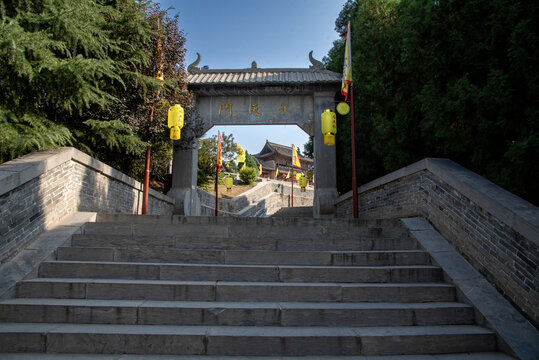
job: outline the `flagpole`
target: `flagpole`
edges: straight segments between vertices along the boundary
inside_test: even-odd
[[[356,144],[355,125],[354,102],[353,88],[353,84],[350,84],[351,108],[351,134],[352,172],[352,179],[353,201],[353,217],[358,219],[358,200],[357,183],[356,160]]]
[[[216,169],[215,186],[215,215],[217,218],[218,214],[218,182],[219,166],[217,166]]]
[[[145,215],[147,214],[148,204],[149,185],[150,169],[151,138],[150,134],[146,151],[145,166],[143,181],[143,194],[141,214]],[[152,98],[152,103],[150,113],[149,123],[151,128],[153,120],[154,114],[155,104],[155,100],[159,97],[160,87]],[[160,64],[157,65],[158,69],[158,74],[162,75],[162,71],[163,65],[160,58],[160,38],[158,38],[157,59]],[[157,22],[158,32],[160,28],[160,18],[158,18]]]
[[[218,147],[217,162],[216,167],[215,188],[215,215],[217,218],[218,214],[218,195],[219,175],[219,171],[222,163],[221,158],[221,138],[220,131],[218,131]]]
[[[291,182],[291,206],[293,209],[294,205],[293,191],[294,185],[294,178],[293,173],[291,177],[290,176]]]

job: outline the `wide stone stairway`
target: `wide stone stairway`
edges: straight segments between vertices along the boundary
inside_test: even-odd
[[[422,250],[398,220],[363,221],[353,219],[180,217],[113,215],[98,215],[97,222],[85,224],[82,233],[73,236],[71,246],[58,248],[56,260],[42,263],[36,276],[17,283],[16,298],[0,300],[0,359],[44,358],[51,359],[171,359],[162,355],[203,355],[208,357],[310,357],[326,355],[325,359],[362,355],[396,355],[400,359],[419,354],[449,354],[425,359],[479,359],[465,353],[472,353],[485,359],[507,359],[505,355],[497,353],[496,334],[474,324],[474,308],[456,301],[456,287],[445,282],[442,269],[432,265],[429,254]],[[95,357],[72,354],[110,354]]]

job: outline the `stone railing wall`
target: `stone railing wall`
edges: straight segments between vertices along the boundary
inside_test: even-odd
[[[43,231],[51,227],[65,216],[78,211],[113,213],[141,213],[142,201],[142,184],[105,164],[73,148],[63,148],[54,150],[35,152],[0,165],[0,263],[4,262]],[[174,205],[173,199],[150,189],[148,207],[148,214],[172,214]]]
[[[240,195],[230,199],[219,198],[219,215],[224,216],[243,216],[247,217],[254,216],[268,216],[274,213],[282,207],[288,207],[290,203],[290,182],[274,181],[263,180],[253,188]],[[215,196],[199,188],[198,193],[200,199],[201,209],[201,215],[206,216],[210,216],[214,215],[215,209]],[[301,193],[299,186],[296,185],[294,191],[294,205],[299,206],[313,206],[314,192],[312,188],[307,188],[305,193]]]
[[[539,323],[539,281],[538,277],[539,255],[539,209],[535,206],[501,188],[482,177],[449,160],[427,158],[362,186],[358,189],[359,197],[359,218],[387,218],[420,216],[426,219],[482,274],[507,298],[528,317],[536,327]],[[336,214],[340,217],[352,217],[352,195],[350,191],[336,200]]]

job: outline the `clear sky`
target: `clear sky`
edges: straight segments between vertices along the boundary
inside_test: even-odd
[[[312,49],[314,58],[321,60],[328,52],[338,35],[335,31],[335,21],[346,0],[161,0],[157,0],[165,10],[171,6],[170,14],[180,13],[179,24],[185,33],[187,54],[186,67],[196,60],[196,52],[200,53],[202,58],[200,66],[207,65],[213,69],[249,68],[254,59],[260,68],[308,68],[310,64],[308,54]],[[217,129],[228,134],[232,133],[236,142],[243,146],[249,153],[254,154],[261,150],[266,140],[289,146],[294,143],[301,151],[308,138],[307,134],[297,126],[277,125],[273,126],[218,126],[211,129],[205,136],[217,135]]]

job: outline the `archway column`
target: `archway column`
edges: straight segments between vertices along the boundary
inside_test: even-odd
[[[200,215],[200,201],[198,196],[197,187],[198,146],[198,139],[193,139],[188,146],[180,146],[180,144],[175,144],[174,148],[173,159],[172,184],[171,188],[167,195],[175,199],[175,214],[190,216],[196,216]]]
[[[334,202],[338,195],[336,183],[336,147],[324,145],[324,136],[321,131],[321,114],[326,109],[334,109],[334,100],[335,92],[317,92],[313,94],[314,100],[314,152],[315,174],[315,182],[314,205],[313,214],[316,218],[320,217],[333,216],[335,211]]]

